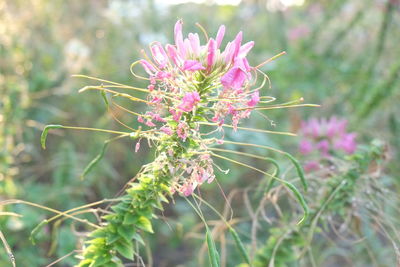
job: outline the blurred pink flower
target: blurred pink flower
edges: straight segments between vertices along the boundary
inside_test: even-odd
[[[297,40],[305,37],[309,35],[311,31],[310,30],[309,26],[303,24],[289,29],[288,34],[288,39],[292,41],[296,41]]]
[[[347,154],[351,154],[355,152],[357,146],[356,141],[356,134],[347,132],[347,119],[339,119],[333,116],[329,119],[324,118],[320,119],[312,118],[307,121],[302,121],[300,133],[303,139],[300,141],[299,150],[304,156],[315,151],[324,157],[328,157],[335,151],[341,151]]]
[[[316,161],[309,161],[305,163],[304,167],[304,171],[306,172],[310,172],[316,170],[318,170],[320,168],[320,164]]]

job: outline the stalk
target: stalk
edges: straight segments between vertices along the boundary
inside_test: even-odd
[[[151,220],[155,217],[154,213],[158,210],[163,210],[162,202],[168,202],[167,198],[170,194],[170,176],[164,168],[159,168],[159,161],[163,160],[163,156],[159,156],[154,162],[147,165],[142,172],[137,175],[137,182],[130,184],[124,195],[119,203],[111,206],[112,213],[106,215],[102,217],[101,228],[96,230],[89,234],[90,240],[87,241],[88,246],[84,248],[81,261],[77,266],[81,267],[108,266],[123,266],[121,256],[128,259],[133,260],[134,256],[138,254],[137,247],[133,245],[135,241],[144,245],[142,234],[145,232],[153,233]]]

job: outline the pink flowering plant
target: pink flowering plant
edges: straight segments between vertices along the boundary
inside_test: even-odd
[[[340,119],[334,116],[328,119],[324,118],[319,119],[313,118],[302,122],[300,132],[302,139],[299,145],[299,152],[303,155],[310,159],[305,165],[305,171],[319,170],[323,161],[331,158],[334,156],[338,156],[344,154],[350,155],[354,153],[357,147],[356,138],[356,133],[348,132],[347,129],[347,119]]]
[[[106,147],[110,142],[127,137],[135,140],[135,152],[139,151],[142,140],[147,139],[148,144],[156,149],[154,161],[142,167],[136,177],[127,183],[125,194],[120,198],[108,201],[113,202],[109,210],[100,215],[102,223],[88,235],[89,239],[83,246],[79,266],[123,266],[123,257],[131,260],[135,257],[141,259],[133,242],[144,244],[142,236],[144,231],[153,233],[151,220],[156,217],[156,209],[162,210],[164,202],[178,194],[184,197],[198,197],[196,192],[203,183],[211,183],[215,178],[214,158],[223,159],[259,172],[269,177],[270,181],[278,181],[288,188],[302,205],[306,216],[307,207],[302,196],[294,185],[278,177],[274,174],[231,159],[219,153],[237,154],[264,159],[260,156],[224,149],[216,148],[225,144],[255,146],[285,155],[294,164],[304,186],[306,185],[301,167],[295,159],[287,153],[274,148],[254,144],[229,141],[224,139],[224,130],[228,129],[288,135],[294,135],[290,133],[243,127],[239,126],[243,119],[249,118],[253,111],[290,107],[316,105],[298,104],[302,100],[281,104],[269,104],[276,99],[260,92],[269,77],[258,69],[282,53],[254,67],[250,66],[246,56],[255,44],[251,41],[244,43],[242,31],[222,49],[225,27],[220,27],[215,38],[210,38],[205,34],[206,44],[201,44],[198,33],[190,33],[185,39],[182,32],[183,23],[180,19],[174,26],[174,44],[163,45],[157,41],[149,45],[149,53],[143,52],[144,59],[134,62],[131,67],[132,74],[137,78],[148,81],[147,88],[140,88],[96,78],[80,75],[91,80],[101,82],[101,85],[84,86],[80,91],[93,90],[101,91],[108,109],[124,111],[136,117],[140,127],[135,129],[116,119],[130,131],[121,131],[54,125],[48,125],[42,133],[42,143],[44,147],[48,131],[57,128],[99,131],[118,135],[105,142],[102,152],[85,169],[83,176],[93,168],[102,157]],[[118,98],[126,98],[132,101],[146,103],[147,112],[138,113],[116,102]],[[206,236],[211,266],[219,266],[218,254],[204,219],[206,230]],[[245,261],[250,264],[248,256],[235,230],[224,219]],[[120,91],[131,90],[147,94],[142,98]],[[188,200],[200,216],[201,212]],[[140,67],[146,76],[139,75]],[[85,206],[94,206],[100,203],[94,203]]]

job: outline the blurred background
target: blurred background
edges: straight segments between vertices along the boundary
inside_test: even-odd
[[[321,108],[304,108],[270,111],[266,114],[274,123],[254,116],[247,124],[252,127],[296,132],[302,120],[309,118],[334,115],[348,119],[350,130],[356,132],[359,144],[378,138],[387,143],[388,157],[383,176],[391,177],[391,186],[397,190],[399,185],[400,111],[400,0],[179,0],[93,0],[89,1],[35,0],[0,0],[0,200],[21,199],[60,210],[65,210],[105,198],[112,198],[141,167],[152,159],[151,149],[145,148],[135,155],[133,142],[128,140],[113,143],[98,166],[81,181],[80,176],[84,168],[100,151],[107,134],[65,130],[54,130],[49,134],[46,151],[40,148],[40,134],[45,124],[57,124],[123,130],[122,126],[115,122],[107,111],[99,93],[93,92],[77,93],[90,81],[71,77],[72,74],[84,74],[135,86],[145,86],[142,81],[133,78],[129,71],[130,64],[141,57],[140,50],[153,41],[172,42],[174,23],[181,17],[184,21],[184,33],[199,31],[194,23],[199,22],[213,37],[221,23],[227,27],[227,40],[233,39],[239,30],[243,30],[245,41],[255,40],[255,46],[248,58],[253,66],[283,51],[288,53],[263,67],[272,82],[272,89],[264,88],[264,94],[274,96],[281,103],[304,97],[305,102],[320,104]],[[30,206],[19,204],[0,208],[0,212],[11,211],[24,216],[0,216],[0,226],[17,259],[18,266],[44,266],[78,248],[82,235],[82,229],[67,220],[58,227],[47,226],[38,234],[35,246],[29,239],[32,228],[52,214]],[[177,198],[175,203],[165,211],[165,219],[156,221],[157,236],[149,236],[155,266],[197,266],[196,259],[204,237],[196,235],[198,220],[193,211],[184,201]],[[234,141],[254,140],[258,144],[270,145],[298,155],[298,138],[240,132],[226,133]],[[225,162],[219,162],[220,167],[231,170],[228,175],[220,173],[217,178],[226,194],[261,178],[244,169]],[[223,210],[224,198],[220,188],[215,184],[203,186],[203,196],[219,210]],[[0,248],[0,266],[9,266],[9,260],[4,249]],[[235,216],[245,209],[241,201],[236,201],[232,205]],[[77,260],[71,255],[56,266],[72,266]],[[126,114],[118,114],[127,124],[136,125],[135,119]],[[146,107],[134,104],[130,108],[141,111]],[[378,266],[395,266],[390,262]],[[236,266],[228,261],[227,266]]]

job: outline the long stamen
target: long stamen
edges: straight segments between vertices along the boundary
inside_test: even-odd
[[[258,69],[264,65],[276,59],[281,56],[286,54],[286,52],[284,51],[272,57],[261,63],[255,67],[254,68]]]
[[[216,123],[203,122],[199,122],[200,125],[215,126],[221,127],[220,126],[228,128],[236,128],[240,130],[250,131],[253,132],[257,132],[273,134],[282,135],[293,136],[297,136],[296,134],[288,132],[283,132],[266,130],[253,128],[241,127],[235,127],[231,125],[224,124],[220,125]]]

